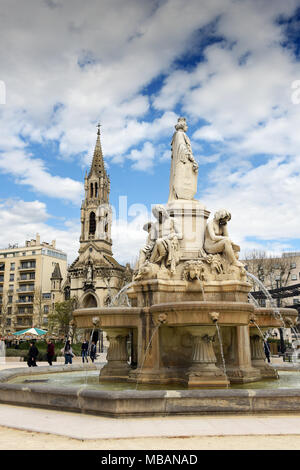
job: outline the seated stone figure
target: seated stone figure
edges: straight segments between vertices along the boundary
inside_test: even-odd
[[[179,261],[179,243],[178,241],[182,236],[177,227],[174,219],[170,217],[167,211],[163,205],[157,205],[153,208],[152,213],[157,220],[154,224],[150,222],[144,225],[144,230],[148,231],[148,238],[145,246],[141,249],[138,264],[138,273],[137,278],[141,278],[141,272],[146,264],[159,264],[160,269],[169,268],[173,274]]]
[[[223,209],[218,211],[214,215],[214,219],[208,222],[206,228],[205,234],[204,247],[205,251],[209,254],[223,254],[226,258],[229,263],[233,266],[239,267],[243,267],[242,263],[238,261],[238,255],[239,247],[232,242],[229,237],[227,224],[231,219],[231,214],[227,210]]]
[[[151,232],[152,222],[148,222],[143,226],[143,230],[147,231],[148,233],[146,244],[140,251],[139,254],[139,258],[137,267],[139,271],[145,263],[150,257],[155,244],[155,240],[152,240],[152,236]]]

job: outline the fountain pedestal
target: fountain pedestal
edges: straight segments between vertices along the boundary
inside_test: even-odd
[[[109,328],[106,330],[107,334],[107,338],[109,341],[109,346],[107,354],[107,363],[101,370],[99,380],[102,381],[127,381],[127,379],[130,369],[128,362],[127,339],[130,330],[124,328],[114,329]]]
[[[251,358],[253,366],[259,370],[261,374],[262,378],[268,378],[277,379],[279,376],[277,371],[268,364],[266,362],[266,358],[263,344],[263,340],[261,336],[258,332],[256,328],[250,328],[250,334],[251,354]]]
[[[187,200],[179,199],[167,203],[166,209],[172,218],[173,216],[182,237],[179,241],[181,254],[180,259],[196,259],[202,256],[202,252],[207,218],[208,218],[210,213],[200,201],[194,200]]]
[[[225,387],[229,385],[229,382],[224,372],[215,365],[217,361],[213,347],[213,342],[215,341],[216,329],[215,327],[197,326],[193,326],[184,329],[192,336],[192,351],[191,364],[187,372],[187,384],[189,388],[214,387]]]
[[[243,326],[237,326],[232,328],[226,329],[226,334],[224,335],[224,339],[227,344],[227,353],[225,359],[227,374],[231,383],[247,383],[260,380],[261,376],[260,371],[252,366],[249,335],[249,328],[247,324]]]

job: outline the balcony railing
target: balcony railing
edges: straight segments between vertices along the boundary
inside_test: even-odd
[[[36,269],[36,265],[32,265],[28,266],[27,265],[25,266],[20,266],[19,265],[18,270],[34,270]]]
[[[26,292],[34,292],[35,288],[33,285],[32,287],[22,288],[17,289],[17,292],[21,292],[19,293]]]

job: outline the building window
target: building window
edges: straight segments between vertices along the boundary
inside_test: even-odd
[[[298,304],[299,303],[299,299],[295,298],[293,300],[293,304]]]
[[[91,212],[89,218],[89,234],[95,234],[96,228],[96,220],[95,213],[93,212]]]
[[[43,299],[51,299],[51,293],[43,293]]]
[[[296,263],[291,263],[290,267],[291,269],[296,268]]]
[[[11,263],[10,266],[10,270],[15,270],[15,263]]]
[[[291,275],[291,280],[297,280],[297,276],[298,275],[295,274]]]
[[[70,298],[70,287],[66,287],[64,291],[65,300],[69,300]]]
[[[48,314],[49,312],[49,305],[44,305],[44,314]]]
[[[8,296],[8,303],[12,303],[13,299],[13,296]]]
[[[8,280],[13,281],[14,281],[14,274],[10,274],[10,279]]]

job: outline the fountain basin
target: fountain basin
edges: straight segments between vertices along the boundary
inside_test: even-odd
[[[96,414],[111,417],[193,415],[220,414],[234,414],[295,412],[300,413],[300,389],[253,390],[161,390],[137,391],[133,390],[119,391],[99,391],[80,386],[65,387],[61,386],[48,387],[41,384],[21,384],[7,383],[11,378],[25,375],[29,377],[46,374],[69,370],[84,370],[79,365],[67,366],[40,367],[33,371],[24,368],[7,370],[0,373],[0,402],[16,405],[28,406]]]
[[[254,315],[255,319],[255,323],[261,328],[275,328],[290,327],[296,325],[297,320],[298,316],[298,313],[296,309],[286,308],[276,308],[278,309],[263,307],[265,308],[255,308]],[[275,314],[276,309],[281,315]],[[284,321],[282,323],[281,317]]]
[[[74,311],[74,317],[79,328],[93,328],[93,319],[99,317],[99,327],[104,330],[108,328],[138,328],[145,315],[150,315],[154,324],[161,323],[161,314],[167,315],[162,322],[172,326],[189,325],[212,325],[213,323],[210,313],[216,311],[219,313],[218,323],[226,325],[248,325],[249,321],[249,315],[254,312],[254,305],[243,302],[223,302],[186,301],[182,302],[175,302],[155,304],[150,307],[145,307],[141,308],[135,307],[111,307],[78,309]]]

